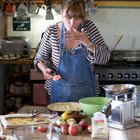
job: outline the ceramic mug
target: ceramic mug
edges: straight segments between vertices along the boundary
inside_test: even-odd
[[[33,1],[31,1],[29,7],[29,13],[32,14],[37,14],[39,9],[39,8],[35,2]]]
[[[17,16],[20,17],[24,16],[28,14],[28,3],[25,1],[24,1],[20,4],[19,5],[17,9]]]
[[[54,8],[54,10],[58,13],[60,13],[61,8],[61,4],[58,0],[56,3],[52,4],[52,8]]]
[[[16,6],[14,2],[12,1],[10,2],[6,5],[5,12],[5,14],[9,16],[15,16],[16,8]]]
[[[43,16],[47,15],[46,14],[46,12],[47,8],[46,5],[41,5],[40,9],[39,7],[38,15]]]

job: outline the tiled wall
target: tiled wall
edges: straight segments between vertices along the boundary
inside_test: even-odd
[[[95,22],[103,36],[106,41],[111,49],[112,49],[115,44],[116,43],[118,38],[123,34],[123,37],[116,49],[131,50],[140,50],[140,9],[129,9],[123,8],[125,9],[120,8],[112,9],[104,9],[100,8],[102,9],[98,9],[94,15],[92,17],[93,21]]]
[[[140,50],[139,43],[140,45],[140,9],[114,8],[98,8],[95,13],[90,16],[91,20],[92,19],[99,29],[105,40],[110,48],[111,49],[113,48],[119,37],[123,34],[123,37],[116,49],[127,50]],[[31,42],[31,47],[35,48],[37,45],[40,39],[41,34],[46,28],[49,24],[52,24],[56,22],[54,21],[46,21],[45,19],[37,18],[32,18],[31,21],[31,31],[26,32],[22,32],[12,31],[12,22],[11,18],[8,18],[7,22],[8,24],[8,35],[24,35],[30,38]]]

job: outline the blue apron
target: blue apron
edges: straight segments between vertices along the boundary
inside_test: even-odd
[[[58,74],[62,77],[61,79],[56,81],[52,80],[51,85],[51,94],[50,101],[51,103],[58,102],[78,102],[79,100],[80,99],[86,97],[91,97],[96,96],[95,83],[94,75],[90,69],[86,54],[87,52],[86,48],[83,44],[82,46],[71,50],[65,49],[65,29],[64,24],[62,24],[60,48],[60,54],[59,65],[57,69],[57,74]]]

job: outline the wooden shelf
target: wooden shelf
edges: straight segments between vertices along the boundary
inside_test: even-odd
[[[35,2],[35,3],[40,4],[44,4],[44,0],[33,0]],[[16,3],[22,3],[24,1],[22,0],[12,0]],[[56,3],[58,1],[62,3],[63,0],[51,0],[52,3]],[[7,0],[4,0],[0,1],[0,3],[9,3],[9,1]],[[25,0],[26,2],[30,3],[32,0]]]
[[[16,65],[14,61],[14,65],[13,63],[8,64],[6,77],[6,81],[5,86],[6,86],[5,91],[5,114],[9,113],[11,110],[10,108],[9,110],[9,105],[11,104],[13,110],[12,111],[14,112],[18,111],[16,110],[21,108],[20,107],[27,104],[31,105],[32,103],[32,94],[31,90],[30,75],[30,64],[22,63],[17,63]],[[19,61],[18,59],[17,61]],[[26,69],[26,73],[25,71]]]
[[[129,1],[127,0],[128,1],[123,0],[125,1],[119,1],[121,0],[117,1],[113,0],[115,1],[109,0],[95,0],[95,2],[97,2],[98,7],[130,7],[135,8],[140,7],[140,0],[138,1]]]
[[[7,97],[29,97],[31,95],[29,94],[16,94],[10,93],[6,93]]]
[[[0,60],[0,64],[33,64],[33,59],[27,58],[20,58],[16,60]]]

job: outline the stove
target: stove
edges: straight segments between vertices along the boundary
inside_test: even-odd
[[[138,51],[134,53],[132,50],[130,54],[130,51],[115,51],[112,55],[110,60],[107,64],[103,65],[95,65],[95,68],[96,76],[98,79],[100,84],[110,84],[117,83],[115,84],[121,83],[125,83],[140,84],[140,62],[139,58],[140,56],[140,52]],[[139,57],[138,54],[138,52],[139,53]],[[135,55],[136,53],[137,55]]]
[[[129,80],[134,81],[140,81],[140,64],[128,64],[124,62],[114,62],[116,63],[109,62],[108,64],[99,66],[95,66],[95,70],[98,72],[96,72],[96,76],[97,76],[99,80],[106,81],[131,81]]]

